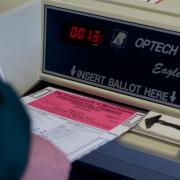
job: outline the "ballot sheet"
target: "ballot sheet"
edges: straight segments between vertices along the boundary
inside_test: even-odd
[[[133,127],[143,119],[144,114],[129,108],[123,107],[102,101],[76,94],[50,87],[48,87],[42,90],[25,97],[22,100],[26,107],[32,122],[32,129],[33,133],[37,134],[50,141],[56,146],[62,150],[66,154],[70,161],[78,159],[88,153],[112,140],[118,136],[124,133]]]

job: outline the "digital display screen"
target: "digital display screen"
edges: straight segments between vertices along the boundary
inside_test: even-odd
[[[103,31],[97,28],[92,27],[84,25],[82,25],[74,23],[65,23],[62,29],[61,38],[63,41],[79,45],[86,46],[92,46],[96,47],[100,46],[103,40]]]

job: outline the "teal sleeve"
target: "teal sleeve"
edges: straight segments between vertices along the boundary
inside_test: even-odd
[[[21,176],[22,176],[25,169],[28,157],[30,140],[30,122],[26,112],[25,111],[21,103],[20,102],[18,97],[9,85],[6,85],[1,82],[0,83],[0,180],[19,180]]]

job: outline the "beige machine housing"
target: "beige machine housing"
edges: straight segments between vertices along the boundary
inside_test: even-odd
[[[98,15],[116,19],[140,24],[175,31],[180,33],[180,9],[179,11],[180,4],[180,0],[164,0],[157,4],[153,3],[144,2],[139,0],[42,0],[42,19],[44,19],[44,5],[50,5],[67,9]],[[94,95],[102,97],[128,105],[144,109],[148,112],[149,111],[154,111],[165,114],[180,118],[180,110],[176,108],[170,107],[141,99],[110,91],[73,81],[50,75],[40,72],[40,79],[43,80],[66,87],[74,89]],[[171,142],[168,142],[161,139],[157,139],[156,137],[151,137],[141,133],[135,129],[121,137],[116,141],[119,143],[127,144],[128,146],[132,146],[139,149],[143,151],[147,151],[154,154],[158,155],[165,156],[171,159],[178,160],[179,158],[179,149],[178,145]],[[42,28],[44,28],[44,24],[42,24]],[[42,53],[43,56],[43,50]]]

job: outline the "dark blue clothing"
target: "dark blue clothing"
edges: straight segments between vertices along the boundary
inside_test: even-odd
[[[28,158],[29,149],[30,141],[30,122],[28,116],[19,100],[18,96],[15,93],[10,86],[0,82],[0,180],[19,180],[21,176],[22,176],[25,169]]]

